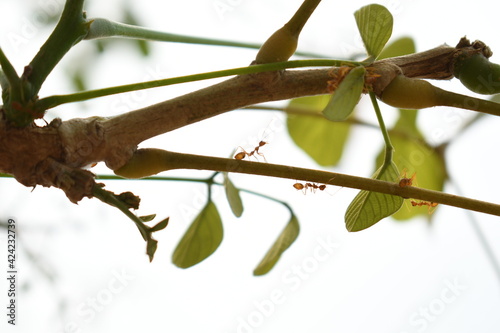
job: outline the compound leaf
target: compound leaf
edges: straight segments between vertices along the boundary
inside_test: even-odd
[[[392,15],[384,6],[376,4],[371,4],[361,8],[354,14],[359,31],[368,54],[370,62],[375,60],[382,50],[392,34],[393,23],[393,19]]]

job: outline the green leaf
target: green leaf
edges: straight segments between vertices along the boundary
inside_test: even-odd
[[[150,262],[152,262],[155,253],[157,249],[158,241],[154,239],[150,238],[147,242],[147,254],[149,258]]]
[[[149,222],[153,220],[156,216],[156,214],[149,214],[151,215],[142,216],[138,217],[144,222]]]
[[[447,177],[445,161],[442,155],[435,149],[426,143],[423,136],[417,127],[417,110],[399,110],[400,115],[395,125],[389,132],[391,137],[391,141],[395,149],[393,156],[393,160],[400,168],[406,172],[406,177],[409,178],[416,172],[416,178],[412,185],[438,191],[442,191]],[[414,207],[410,205],[410,200],[406,200],[406,209],[401,209],[391,217],[397,220],[407,220],[418,215],[429,216],[428,206]],[[384,158],[384,150],[382,149],[377,158],[377,164],[380,164]]]
[[[344,121],[354,110],[354,108],[359,101],[364,85],[364,78],[366,70],[362,65],[351,70],[350,71],[341,82],[335,91],[330,101],[323,111],[323,115],[328,119],[332,121]]]
[[[380,221],[380,220],[393,214],[400,209],[403,203],[403,198],[396,196],[374,192],[365,191],[363,190],[355,197],[347,209],[345,216],[345,221],[347,230],[353,232],[363,230],[371,226]],[[384,165],[376,171],[373,178],[387,181],[396,182],[399,177],[399,173],[396,164],[392,163],[389,165]]]
[[[167,217],[167,218],[161,221],[154,226],[150,229],[150,232],[156,232],[162,230],[168,225],[169,221],[169,217]]]
[[[275,265],[281,256],[290,246],[294,242],[298,236],[300,229],[299,225],[298,220],[293,213],[287,225],[279,236],[275,242],[258,265],[254,270],[253,274],[257,276],[263,275],[269,272]]]
[[[223,173],[224,181],[224,186],[227,199],[231,209],[233,213],[236,217],[240,217],[242,214],[244,209],[243,206],[241,198],[239,193],[239,189],[236,188],[229,178],[228,173]]]
[[[376,4],[371,4],[361,8],[354,14],[358,28],[368,54],[370,62],[375,60],[382,50],[392,34],[393,22],[393,18],[391,14],[384,6]]]
[[[318,95],[298,98],[291,101],[287,107],[288,116],[287,119],[287,127],[289,134],[296,145],[312,158],[317,163],[322,166],[334,166],[340,161],[344,147],[350,132],[351,124],[346,122],[332,122],[325,119],[321,114],[330,99],[330,95]]]
[[[377,59],[379,60],[387,58],[396,57],[415,53],[416,49],[414,41],[411,37],[401,37],[391,43],[385,47],[379,55]]]
[[[210,200],[193,222],[178,244],[173,254],[173,263],[180,268],[188,268],[199,263],[211,255],[217,249],[221,242],[223,237],[223,229],[221,219],[215,204]]]

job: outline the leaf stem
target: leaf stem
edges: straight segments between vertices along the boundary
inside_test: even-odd
[[[385,154],[384,165],[390,165],[392,162],[393,153],[394,149],[387,129],[384,122],[381,111],[378,105],[377,99],[375,93],[369,91],[370,98],[372,102],[382,134],[384,139],[385,145]]]
[[[92,192],[93,196],[97,198],[103,202],[108,204],[117,208],[121,211],[135,223],[145,241],[148,241],[151,236],[149,231],[149,227],[145,225],[140,219],[140,218],[133,214],[126,205],[116,198],[116,196],[112,193],[103,189],[103,188],[98,185],[94,186],[94,187]]]
[[[500,268],[499,261],[492,247],[475,216],[472,212],[466,211],[465,213],[469,219],[469,220],[478,240],[480,243],[494,271],[499,282],[500,282]],[[451,183],[456,189],[458,193],[463,192],[457,181],[452,177],[450,177]]]
[[[84,39],[88,40],[104,38],[118,37],[138,39],[167,42],[194,44],[222,46],[237,47],[241,48],[260,49],[261,44],[232,41],[199,37],[168,33],[142,27],[116,22],[102,18],[96,18],[90,21],[92,22],[88,33]],[[324,56],[308,52],[299,52],[301,51],[295,53],[300,56],[315,58],[324,58]]]
[[[149,180],[158,181],[170,181],[191,182],[208,184],[208,183],[219,186],[224,186],[223,182],[213,181],[213,176],[206,178],[195,178],[175,177],[153,176],[137,179],[126,179],[120,176],[114,175],[96,175],[96,179],[101,180],[120,180],[145,181]],[[293,211],[289,205],[285,202],[276,198],[267,195],[262,193],[240,188],[239,191],[254,195],[259,197],[279,203],[285,206],[289,211]],[[218,174],[220,172],[216,172],[214,175]],[[1,173],[0,177],[2,177]]]
[[[189,75],[159,80],[150,81],[87,91],[64,95],[54,95],[41,99],[36,103],[37,109],[45,110],[67,103],[78,102],[90,99],[128,92],[158,87],[184,83],[224,77],[236,75],[252,74],[262,72],[283,70],[288,68],[311,67],[319,67],[340,66],[347,63],[351,64],[356,64],[357,62],[342,60],[310,59],[257,65],[217,71]]]

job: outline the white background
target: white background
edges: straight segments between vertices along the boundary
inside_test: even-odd
[[[84,199],[77,205],[71,204],[60,190],[37,187],[33,192],[11,179],[0,179],[0,219],[15,218],[19,233],[18,326],[6,325],[6,308],[2,305],[1,331],[16,332],[292,332],[315,331],[407,333],[422,332],[497,332],[500,328],[500,279],[472,227],[471,217],[477,220],[494,252],[498,255],[499,218],[442,206],[432,215],[433,224],[422,218],[402,223],[386,219],[364,232],[347,233],[342,216],[356,191],[345,189],[305,195],[291,188],[294,181],[232,175],[237,186],[272,195],[292,205],[302,226],[299,238],[266,277],[252,277],[252,271],[289,219],[288,211],[278,204],[244,194],[245,213],[238,219],[231,214],[221,189],[214,189],[214,200],[223,218],[225,236],[222,244],[213,256],[187,271],[173,266],[170,259],[175,246],[206,199],[206,187],[189,183],[141,181],[105,181],[107,188],[117,193],[129,190],[143,198],[139,215],[157,213],[159,218],[172,217],[169,227],[156,235],[160,245],[151,265],[144,253],[145,245],[134,224],[118,211],[95,200]],[[98,61],[91,61],[94,47],[83,41],[66,57],[46,82],[40,97],[74,91],[66,75],[78,64],[87,60],[91,88],[95,88],[248,65],[255,55],[255,50],[154,43],[152,57],[142,60],[128,43],[113,46]],[[129,1],[144,25],[173,33],[261,43],[292,16],[302,0],[243,0]],[[145,142],[140,146],[227,157],[239,146],[252,149],[267,131],[269,144],[262,149],[269,162],[314,168],[318,168],[288,137],[282,113],[235,111]],[[497,202],[500,183],[498,172],[499,119],[488,116],[464,133],[456,133],[472,113],[445,108],[434,108],[420,112],[419,122],[429,141],[438,144],[447,138],[458,136],[447,152],[448,170],[468,197]],[[499,49],[497,8],[488,0],[461,3],[453,1],[392,1],[381,1],[394,15],[393,38],[409,35],[415,39],[418,52],[443,44],[455,45],[462,36],[485,41],[494,52]],[[299,48],[343,59],[362,50],[352,13],[369,2],[323,0],[302,32]],[[29,62],[51,30],[40,23],[57,1],[0,1],[0,45],[20,73]],[[125,96],[114,96],[78,105],[62,106],[50,112],[45,119],[112,115],[171,98],[217,81],[162,88]],[[380,132],[362,128],[354,130],[345,155],[335,171],[368,177],[373,172],[373,159],[383,143]],[[120,20],[121,1],[88,1],[86,7],[89,17],[104,17]],[[166,176],[208,177],[209,172],[175,171]],[[373,112],[364,98],[360,115],[375,124]],[[471,94],[454,81],[436,84],[458,92]],[[6,266],[6,231],[2,229],[0,257]],[[0,278],[0,299],[6,304],[6,279]],[[394,109],[383,108],[387,123],[394,121]],[[104,166],[99,165],[92,171],[110,173]],[[437,130],[443,130],[446,137],[432,137]],[[456,187],[446,186],[446,192],[457,193]],[[496,53],[491,60],[500,63]]]

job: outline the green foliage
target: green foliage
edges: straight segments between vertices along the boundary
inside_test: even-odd
[[[229,178],[228,173],[223,173],[224,181],[224,187],[227,199],[230,206],[231,210],[236,217],[240,217],[242,214],[244,209],[240,195],[240,191],[234,185]]]
[[[141,234],[141,235],[146,242],[146,254],[148,255],[150,262],[153,260],[157,247],[157,241],[153,237],[154,232],[164,229],[168,224],[169,218],[164,219],[152,228],[146,225],[145,222],[150,222],[157,216],[155,214],[139,217],[134,214],[129,210],[133,208],[136,210],[140,199],[130,192],[124,192],[118,195],[117,195],[110,191],[104,190],[104,184],[95,184],[92,189],[92,195],[103,202],[115,207],[121,211],[135,223]]]
[[[192,223],[178,244],[173,254],[172,260],[175,265],[181,268],[188,268],[197,264],[209,257],[219,246],[223,238],[223,228],[221,219],[218,210],[213,202],[209,201]]]
[[[402,197],[367,191],[363,190],[356,196],[348,207],[345,216],[345,221],[347,230],[353,232],[363,230],[371,226],[380,221],[380,220],[393,214],[400,209],[403,203]],[[392,163],[388,165],[384,165],[376,171],[372,178],[393,182],[397,181],[399,176],[398,170],[395,164]]]
[[[372,4],[363,7],[357,11],[354,14],[358,28],[360,33],[369,57],[366,62],[371,62],[375,60],[382,50],[392,34],[393,22],[393,18],[390,12],[383,6],[376,4]]]
[[[348,73],[339,79],[333,96],[319,96],[294,99],[289,103],[287,123],[289,133],[294,142],[321,166],[335,166],[340,160],[354,120],[346,121],[353,111],[364,89],[370,91],[370,84],[365,84],[366,68],[375,60],[416,52],[412,38],[404,37],[386,46],[392,34],[393,17],[385,7],[375,4],[368,5],[355,12],[354,16],[368,55],[364,62],[316,59],[276,63],[272,65],[259,65],[106,88],[67,95],[57,95],[38,100],[38,93],[44,81],[65,54],[81,40],[115,37],[135,38],[136,45],[143,56],[150,53],[149,45],[144,40],[149,40],[256,48],[260,45],[176,35],[138,27],[134,12],[127,5],[123,15],[126,25],[103,19],[88,20],[83,10],[83,0],[67,1],[62,17],[53,33],[26,69],[25,75],[19,77],[12,65],[0,48],[0,78],[5,116],[18,126],[27,126],[36,118],[41,118],[46,110],[57,105],[136,90],[213,78],[302,67],[323,66],[350,66]],[[416,124],[417,110],[400,110],[400,117],[393,128],[387,131],[373,93],[369,91],[385,141],[385,148],[378,156],[376,165],[383,165],[374,174],[373,178],[396,183],[401,176],[396,165],[406,170],[406,178],[418,172],[418,185],[429,189],[442,190],[446,179],[446,167],[442,152],[430,146],[420,132]],[[217,208],[209,196],[208,202],[192,223],[176,247],[172,260],[178,267],[187,268],[197,264],[211,255],[221,244],[223,237],[223,225]],[[364,230],[391,214],[398,219],[408,219],[420,213],[427,213],[427,207],[399,210],[403,203],[402,197],[366,191],[361,191],[348,207],[345,216],[346,227],[350,231]],[[135,223],[146,243],[147,254],[152,261],[158,244],[151,234],[167,227],[169,219],[165,219],[151,227],[144,224],[156,218],[155,214],[138,217],[129,210],[138,208],[139,198],[129,192],[118,195],[104,190],[100,184],[93,187],[92,195],[122,211]],[[498,86],[500,67],[481,55],[459,60],[455,68],[457,77],[474,92],[487,93]],[[254,271],[254,276],[268,273],[298,236],[300,229],[297,217],[292,211],[290,220]],[[224,186],[228,202],[234,215],[240,217],[244,210],[239,190],[224,172]],[[137,166],[139,175],[156,173],[167,169],[161,164],[159,168],[154,163],[166,163],[155,155],[152,159],[144,160]],[[295,36],[292,41],[273,41],[273,50],[285,55],[272,61],[286,60],[295,51]],[[73,83],[77,90],[84,90],[86,85],[86,65],[81,67],[74,66]],[[412,90],[414,99],[421,102],[422,94],[414,89],[399,90],[396,94],[407,102]],[[202,181],[210,187],[217,184],[212,177]],[[477,87],[477,81],[487,81],[487,85]]]
[[[149,222],[153,220],[156,216],[156,214],[149,214],[151,215],[142,216],[138,217],[144,222]]]
[[[417,120],[418,110],[399,110],[399,117],[393,128],[388,131],[394,150],[393,159],[400,169],[406,173],[405,177],[409,178],[416,175],[413,185],[442,192],[447,175],[444,156],[437,150],[427,143],[417,126]],[[403,37],[388,45],[379,56],[380,59],[399,56],[416,52],[414,43],[412,39],[407,37]],[[407,220],[418,215],[428,215],[428,206],[414,207],[409,205],[410,200],[406,200],[408,209],[401,209],[391,216],[397,220]],[[382,148],[376,160],[376,165],[383,163],[386,149]]]
[[[167,227],[167,226],[169,222],[169,218],[166,218],[155,225],[149,230],[152,232],[156,232],[162,230]]]
[[[415,53],[416,49],[414,41],[411,37],[402,37],[396,40],[395,40],[386,46],[379,55],[377,59],[379,60],[394,57]]]
[[[319,96],[303,97],[292,100],[287,107],[289,113],[287,117],[287,127],[289,134],[294,142],[299,147],[317,163],[323,166],[334,166],[339,162],[343,152],[344,147],[350,132],[351,124],[346,122],[332,122],[325,119],[320,113],[325,107],[330,99],[330,95],[321,95]]]
[[[295,241],[299,234],[300,228],[297,217],[292,213],[291,217],[288,223],[284,229],[275,242],[258,265],[254,270],[253,274],[257,276],[263,275],[268,273],[275,265],[283,253],[289,248],[291,244]]]
[[[395,149],[393,159],[400,169],[405,171],[406,177],[410,178],[416,172],[416,179],[413,185],[433,190],[442,191],[447,176],[444,158],[440,152],[427,143],[417,127],[417,110],[400,110],[400,116],[393,128],[389,132],[392,143]],[[392,217],[398,220],[406,220],[418,215],[428,215],[428,210],[426,206],[408,208],[402,209],[395,213]],[[377,164],[380,165],[384,158],[384,152],[382,149],[377,158]]]
[[[334,121],[345,121],[351,114],[353,112],[356,105],[359,101],[364,87],[364,78],[366,71],[362,65],[351,70],[343,79],[338,87],[335,91],[330,101],[323,111],[323,115],[329,120]]]

